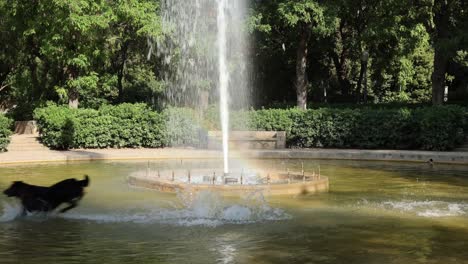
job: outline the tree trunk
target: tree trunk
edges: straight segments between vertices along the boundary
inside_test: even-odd
[[[118,67],[117,75],[118,79],[117,78],[118,95],[118,99],[119,103],[122,103],[124,99],[123,98],[123,81],[125,66],[126,65],[128,49],[129,45],[129,41],[126,41],[123,45],[121,50],[120,57],[120,61]]]
[[[202,112],[203,113],[207,111],[209,107],[209,92],[205,90],[202,90],[198,92],[198,96],[199,96],[198,100],[199,104],[198,106],[201,113]]]
[[[77,89],[77,88],[72,86],[68,88],[68,100],[69,108],[73,108],[74,109],[78,108],[79,102],[79,93]],[[64,71],[68,72],[68,80],[74,80],[77,75],[78,75],[76,71],[70,67],[66,67]]]
[[[296,69],[296,84],[297,106],[299,109],[306,110],[307,108],[307,77],[306,73],[307,67],[308,43],[310,36],[310,28],[306,25],[302,26],[300,38],[297,50]]]
[[[334,53],[333,52],[332,57],[334,63],[338,81],[341,89],[342,96],[346,99],[349,95],[350,86],[350,82],[347,77],[347,66],[344,57],[343,53],[340,61],[338,54]]]
[[[361,102],[361,87],[363,82],[364,76],[366,69],[367,62],[364,62],[362,59],[361,62],[359,78],[357,83],[356,96],[356,102],[359,103]]]
[[[364,62],[363,60],[364,65],[363,76],[364,87],[363,94],[363,103],[366,104],[367,104],[368,89],[367,84],[367,68],[368,64],[366,59]]]
[[[359,103],[362,99],[364,103],[367,103],[367,69],[369,53],[365,50],[364,50],[361,55],[361,60],[360,73],[358,82],[357,87],[357,102]],[[361,88],[363,82],[364,84],[363,96],[361,99]]]
[[[435,47],[434,60],[434,69],[431,77],[432,81],[432,101],[433,105],[439,105],[443,104],[444,100],[445,79],[445,75],[447,70],[447,66],[449,59],[447,55],[448,51],[443,49],[440,44],[449,42],[448,28],[449,22],[449,9],[447,1],[435,1],[433,6],[434,20],[435,29],[434,38]]]
[[[4,69],[0,69],[0,83],[4,83],[6,80],[8,76],[12,71],[12,67],[4,65],[0,65],[0,67],[4,67]]]
[[[35,100],[35,94],[37,93],[36,91],[40,89],[39,84],[37,70],[37,65],[35,62],[35,61],[34,57],[31,57],[30,60],[29,64],[29,68],[31,76],[31,80],[32,88],[30,95],[30,100],[33,101]]]
[[[432,101],[433,105],[439,105],[443,104],[444,100],[445,80],[445,75],[447,68],[448,60],[445,55],[440,49],[436,48],[434,58],[434,68],[431,79],[432,79]]]
[[[123,67],[124,69],[123,65],[119,70],[117,74],[118,79],[117,79],[118,97],[118,102],[121,103],[123,102],[123,82],[122,84],[123,76]]]
[[[346,45],[347,40],[348,36],[345,29],[346,25],[344,20],[341,20],[339,26],[334,35],[334,46],[331,55],[335,68],[338,80],[343,98],[347,98],[350,92],[351,84],[348,77],[348,63],[347,65],[349,51]]]
[[[78,108],[79,102],[79,93],[74,89],[70,89],[68,93],[69,104],[69,108],[73,108],[74,109]]]

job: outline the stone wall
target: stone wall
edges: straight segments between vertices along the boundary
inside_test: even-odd
[[[16,121],[15,124],[15,131],[13,131],[17,134],[36,134],[38,133],[36,121]]]
[[[235,149],[282,149],[286,148],[286,131],[229,131],[229,144],[230,148]],[[222,131],[208,131],[208,149],[222,149]]]

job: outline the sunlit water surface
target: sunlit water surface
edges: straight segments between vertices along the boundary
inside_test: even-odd
[[[330,193],[313,196],[299,197],[264,198],[261,193],[248,194],[240,199],[224,199],[212,193],[205,193],[195,196],[185,193],[174,195],[129,187],[125,178],[133,172],[148,169],[146,162],[96,162],[0,167],[0,189],[4,189],[14,180],[23,180],[32,184],[47,185],[69,177],[81,178],[83,174],[91,175],[91,184],[80,206],[62,215],[32,215],[19,218],[20,209],[16,201],[1,194],[0,203],[0,263],[303,263],[468,263],[468,166],[457,166],[397,163],[336,161],[307,161],[304,165],[307,171],[319,170],[330,178]],[[150,161],[149,173],[162,169],[198,168],[218,166],[219,161]],[[254,162],[264,168],[300,170],[300,161],[271,160]]]

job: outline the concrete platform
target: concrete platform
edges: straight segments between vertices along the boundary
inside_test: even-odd
[[[207,180],[202,182],[192,182],[186,177],[191,174],[181,175],[180,172],[163,171],[154,175],[147,175],[143,172],[130,175],[128,179],[129,185],[156,190],[162,192],[175,193],[182,190],[194,192],[198,192],[207,190],[217,192],[224,196],[241,196],[244,194],[259,191],[268,196],[297,195],[309,195],[321,192],[327,192],[329,189],[329,184],[328,177],[314,174],[287,172],[262,172],[258,174],[259,179],[263,180],[257,184],[243,184],[241,180],[233,183],[224,183],[215,180],[211,181],[211,171],[205,169],[198,172],[199,176],[206,174]],[[198,174],[194,170],[192,175]]]
[[[161,149],[81,149],[65,151],[56,151],[47,149],[43,150],[29,151],[16,151],[0,153],[0,164],[17,163],[67,162],[72,161],[106,160],[157,159],[222,159],[222,152],[214,150],[180,149],[174,148],[165,148]],[[232,152],[232,157],[238,157],[260,159],[323,159],[356,160],[396,161],[419,162],[427,162],[430,158],[436,163],[459,164],[468,165],[468,152],[407,151],[395,150],[358,150],[336,149],[285,149],[283,150],[252,150],[241,152]]]

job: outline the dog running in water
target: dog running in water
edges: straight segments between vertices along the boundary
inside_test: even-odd
[[[63,203],[69,204],[68,206],[60,210],[59,212],[63,213],[77,206],[78,202],[84,195],[84,188],[89,185],[89,176],[86,174],[84,180],[77,180],[72,178],[61,181],[49,187],[31,185],[20,181],[13,182],[11,186],[3,192],[3,193],[9,197],[16,197],[20,199],[23,207],[23,215],[29,212],[51,212]]]

